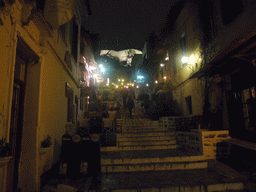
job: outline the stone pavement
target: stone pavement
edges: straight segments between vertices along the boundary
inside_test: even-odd
[[[166,128],[159,126],[157,122],[137,118],[135,119],[125,119],[121,120],[122,132],[117,134],[117,146],[111,147],[101,147],[101,174],[97,177],[86,174],[79,175],[75,178],[60,177],[57,173],[44,187],[44,192],[56,191],[58,184],[64,184],[76,188],[78,192],[91,192],[95,191],[118,192],[126,191],[139,192],[165,192],[169,191],[173,192],[202,192],[225,191],[249,191],[247,188],[254,190],[254,184],[248,181],[248,179],[234,170],[215,160],[207,160],[204,155],[181,150],[177,146],[174,134]]]
[[[229,189],[231,191],[250,191],[248,190],[241,190],[245,187],[242,181],[246,181],[241,175],[231,179],[230,176],[218,173],[218,171],[211,169],[200,169],[196,170],[187,170],[163,171],[141,172],[115,173],[102,173],[99,181],[93,182],[93,177],[85,175],[81,177],[76,179],[66,178],[53,178],[46,184],[44,192],[50,192],[57,188],[57,184],[63,184],[71,186],[77,189],[78,192],[91,192],[95,191],[116,192],[128,191],[139,192],[148,192],[152,191],[157,192],[177,192],[183,191],[194,192],[203,192],[224,191]]]

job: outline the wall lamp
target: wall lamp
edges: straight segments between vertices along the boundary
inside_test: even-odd
[[[194,56],[191,56],[189,60],[189,57],[185,56],[183,56],[181,60],[183,66],[187,66],[192,69],[194,68],[195,62],[194,63],[195,59]],[[190,64],[189,62],[190,59]]]

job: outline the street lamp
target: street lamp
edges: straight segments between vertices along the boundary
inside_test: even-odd
[[[155,83],[158,84],[158,81],[156,79]]]

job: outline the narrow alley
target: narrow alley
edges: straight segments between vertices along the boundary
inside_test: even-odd
[[[0,192],[146,192],[201,192],[229,191],[256,192],[256,0],[92,0],[0,0],[0,169]]]
[[[175,121],[176,117],[170,118],[169,125],[164,125],[164,120],[154,121],[144,117],[138,104],[133,111],[133,118],[131,119],[127,110],[122,107],[116,113],[116,124],[115,126],[116,140],[112,138],[109,146],[100,146],[100,152],[101,164],[100,173],[96,175],[80,171],[80,175],[73,175],[65,176],[55,173],[55,177],[51,178],[44,186],[44,192],[60,191],[61,186],[66,190],[82,192],[102,191],[109,192],[120,192],[124,191],[139,192],[157,192],[192,191],[196,192],[225,191],[245,191],[251,187],[252,183],[243,175],[238,172],[206,155],[205,151],[199,151],[195,152],[182,149],[176,138],[178,133],[175,129]],[[105,122],[110,118],[104,118]],[[105,131],[110,131],[108,127]]]

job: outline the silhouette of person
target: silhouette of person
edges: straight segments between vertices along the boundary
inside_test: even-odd
[[[131,119],[132,117],[132,110],[134,107],[134,102],[131,96],[130,95],[127,101],[127,106],[129,110],[130,116]]]

